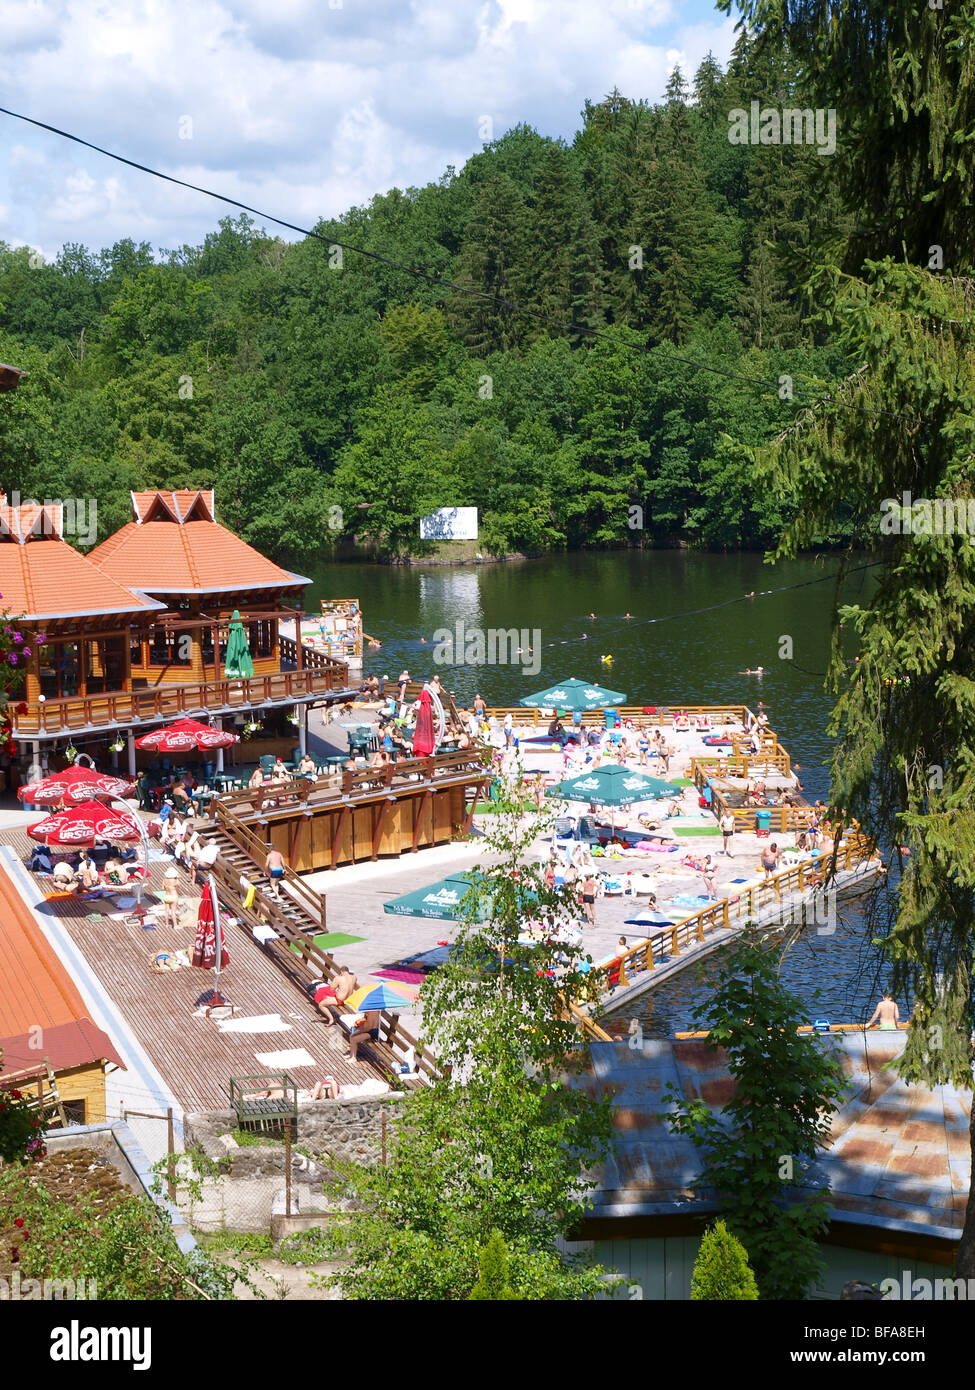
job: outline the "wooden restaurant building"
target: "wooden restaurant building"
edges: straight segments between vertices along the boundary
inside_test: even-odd
[[[216,521],[213,491],[133,492],[133,520],[84,556],[64,540],[62,511],[59,505],[0,505],[0,602],[23,636],[25,686],[12,710],[12,737],[21,748],[17,764],[4,772],[10,783],[51,762],[69,745],[100,755],[120,738],[127,748],[129,773],[137,769],[135,738],[157,726],[184,715],[231,727],[263,722],[271,710],[292,716],[287,742],[306,746],[308,705],[334,698],[348,686],[346,666],[281,634],[281,620],[290,620],[298,634],[308,579],[280,568]],[[253,678],[227,679],[224,672],[229,626],[235,609],[243,622],[254,666]],[[252,755],[284,748],[280,739],[253,740]]]

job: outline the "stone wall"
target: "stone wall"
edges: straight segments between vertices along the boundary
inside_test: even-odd
[[[240,1146],[232,1136],[238,1120],[233,1110],[191,1113],[183,1118],[186,1149],[199,1148],[210,1162],[219,1165],[219,1173],[209,1176],[194,1175],[203,1190],[195,1196],[181,1179],[184,1171],[189,1173],[189,1159],[182,1157],[177,1176],[179,1204],[194,1228],[209,1231],[223,1229],[266,1233],[270,1228],[275,1198],[285,1187],[285,1145],[280,1141]],[[391,1136],[401,1094],[299,1104],[297,1134],[291,1147],[292,1186],[296,1199],[300,1188],[306,1193],[305,1208],[317,1205],[312,1199],[331,1172],[330,1159],[374,1163],[381,1158],[384,1117],[387,1136]]]
[[[384,1124],[388,1136],[392,1133],[402,1095],[394,1092],[380,1097],[366,1097],[299,1103],[297,1130],[293,1145],[317,1156],[368,1163],[378,1161],[381,1155]],[[238,1124],[233,1110],[195,1113],[184,1117],[185,1147],[197,1145],[213,1160],[232,1156],[232,1170],[248,1176],[260,1175],[265,1148],[276,1155],[282,1146],[275,1141],[263,1146],[236,1146],[231,1135]],[[280,1156],[276,1160],[280,1173]]]

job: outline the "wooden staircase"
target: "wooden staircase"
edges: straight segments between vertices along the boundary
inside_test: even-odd
[[[259,901],[267,904],[276,918],[284,918],[295,932],[310,935],[327,931],[325,895],[317,892],[287,866],[280,882],[277,902],[270,891],[270,880],[264,867],[268,847],[249,827],[232,815],[225,815],[222,824],[202,823],[198,828],[199,837],[207,843],[216,842],[220,850],[216,868],[222,867],[225,873],[217,875],[226,883],[228,873],[237,880],[238,891],[240,878],[244,878],[257,889],[256,909]]]

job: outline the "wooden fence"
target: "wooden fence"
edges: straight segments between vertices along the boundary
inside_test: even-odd
[[[631,948],[609,962],[594,968],[588,977],[595,997],[605,1000],[615,988],[631,984],[633,975],[655,969],[669,957],[678,956],[689,947],[704,943],[709,935],[756,918],[758,912],[774,900],[781,901],[784,892],[804,892],[823,885],[836,871],[850,869],[871,856],[872,848],[866,838],[855,832],[844,839],[834,856],[822,856],[818,859],[802,861],[772,875],[769,881],[742,890],[737,896],[721,899],[673,926],[660,928],[651,933],[645,943]]]

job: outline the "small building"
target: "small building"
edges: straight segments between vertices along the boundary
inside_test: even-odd
[[[102,1123],[106,1118],[106,1071],[125,1066],[107,1034],[92,1022],[80,993],[6,872],[0,872],[0,1048],[2,1052],[0,1087],[14,1087],[29,1095],[49,1095],[48,1070],[53,1076],[68,1119],[79,1124]]]
[[[830,1186],[830,1225],[820,1247],[828,1269],[813,1297],[836,1299],[845,1281],[896,1279],[901,1287],[905,1270],[918,1280],[948,1277],[963,1227],[971,1174],[969,1125],[973,1094],[950,1087],[909,1086],[898,1077],[894,1065],[904,1046],[906,1031],[858,1030],[811,1036],[810,1045],[835,1048],[846,1080],[847,1096],[833,1117],[830,1143],[798,1186]],[[634,1050],[625,1042],[590,1043],[590,1066],[583,1084],[612,1098],[618,1151],[599,1173],[593,1208],[578,1235],[601,1263],[621,1272],[644,1299],[687,1299],[701,1232],[722,1210],[691,1139],[671,1131],[665,1094],[668,1089],[719,1108],[731,1098],[736,1083],[727,1070],[727,1054],[699,1039],[647,1040]]]
[[[183,715],[220,722],[227,715],[241,725],[255,712],[276,711],[281,736],[273,749],[253,745],[252,753],[278,750],[305,737],[307,707],[347,688],[347,666],[280,633],[282,619],[299,629],[306,578],[280,568],[216,521],[213,492],[195,491],[132,493],[133,520],[85,556],[64,540],[63,509],[57,504],[0,505],[0,593],[24,638],[26,687],[12,711],[12,738],[28,743],[29,759],[21,755],[19,774],[36,773],[68,743],[98,755],[120,738],[128,743],[128,771],[136,771],[135,737]],[[243,681],[224,676],[229,625],[235,609],[241,614],[254,666],[254,676]]]
[[[132,492],[133,520],[91,551],[88,557],[111,581],[149,596],[160,605],[148,637],[131,649],[134,688],[222,679],[231,614],[238,610],[245,627],[256,676],[280,671],[281,652],[278,626],[281,619],[300,620],[303,591],[311,580],[281,569],[216,520],[213,490],[208,491]]]

